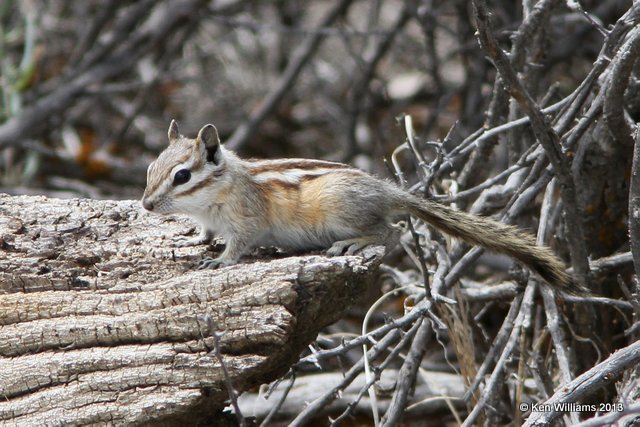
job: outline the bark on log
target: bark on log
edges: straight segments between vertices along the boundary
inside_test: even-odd
[[[202,316],[209,316],[221,333],[220,348],[234,388],[240,392],[281,376],[322,327],[333,322],[363,293],[377,269],[383,248],[371,248],[361,256],[327,258],[319,255],[289,257],[265,261],[246,260],[242,264],[213,271],[194,269],[208,247],[176,248],[170,242],[193,228],[188,220],[142,214],[136,201],[59,200],[36,197],[0,195],[0,397],[0,422],[21,425],[59,425],[96,423],[135,424],[197,423],[222,408],[228,396],[220,365],[213,353],[213,339]]]

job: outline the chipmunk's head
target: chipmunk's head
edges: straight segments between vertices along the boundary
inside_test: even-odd
[[[142,204],[145,209],[154,213],[165,214],[183,213],[197,216],[199,212],[215,201],[216,187],[224,186],[225,164],[225,154],[220,142],[215,126],[208,124],[201,128],[196,138],[192,139],[180,135],[176,121],[172,120],[168,131],[169,145],[149,167],[147,173],[147,183],[142,200]]]

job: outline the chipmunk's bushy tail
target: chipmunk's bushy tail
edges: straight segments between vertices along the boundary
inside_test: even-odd
[[[435,202],[418,198],[410,194],[407,211],[432,225],[436,228],[454,237],[460,238],[469,243],[483,247],[489,250],[507,255],[521,262],[541,276],[548,284],[563,291],[575,294],[583,294],[587,291],[576,283],[570,275],[566,272],[564,263],[547,247],[536,245],[535,239],[529,234],[524,232],[513,226],[499,222],[489,218],[472,215]]]

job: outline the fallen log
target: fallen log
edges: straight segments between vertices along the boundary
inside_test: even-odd
[[[283,257],[268,260],[244,259],[241,264],[216,270],[197,270],[197,262],[210,254],[211,247],[176,248],[171,244],[175,237],[193,232],[193,225],[185,219],[143,214],[137,201],[60,200],[37,197],[0,195],[0,396],[0,421],[12,425],[59,425],[101,423],[142,424],[198,423],[217,413],[228,399],[227,382],[215,353],[214,332],[220,337],[218,346],[232,386],[238,393],[280,377],[323,327],[340,318],[373,280],[384,248],[369,248],[360,256],[328,257],[317,255]]]

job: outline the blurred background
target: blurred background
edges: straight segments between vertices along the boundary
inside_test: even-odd
[[[147,166],[167,144],[167,127],[176,118],[183,134],[193,137],[204,124],[215,123],[223,141],[243,157],[310,157],[344,162],[395,180],[401,172],[413,189],[444,203],[534,230],[563,258],[590,268],[592,290],[604,300],[575,299],[549,312],[553,298],[520,309],[533,319],[519,345],[522,357],[544,375],[526,395],[541,402],[575,373],[588,369],[616,349],[637,338],[639,305],[635,296],[635,318],[630,303],[605,305],[606,298],[633,300],[625,282],[633,289],[628,229],[629,183],[634,142],[631,131],[640,118],[638,66],[633,64],[640,50],[632,49],[640,14],[631,0],[558,0],[488,1],[494,34],[527,92],[548,116],[575,186],[576,197],[568,201],[519,104],[512,99],[478,42],[471,2],[466,0],[164,0],[0,1],[0,193],[138,200],[145,186]],[[461,375],[469,385],[483,360],[493,360],[501,325],[512,326],[525,277],[505,273],[514,265],[503,257],[484,256],[477,264],[464,246],[448,240],[419,223],[414,235],[405,230],[400,246],[387,257],[382,288],[423,285],[425,267],[449,281],[444,291],[459,302],[439,312],[449,328],[422,347],[423,368]],[[512,410],[525,365],[511,364],[490,405],[492,421],[519,425],[521,414]],[[343,336],[359,335],[362,315],[378,295],[380,286],[372,286],[370,299],[320,336],[313,349],[339,345]],[[409,299],[423,296],[399,295],[371,320],[378,326],[388,321],[387,313],[401,317]],[[339,372],[361,358],[357,350],[321,367]],[[411,115],[417,142],[408,150],[403,115]],[[583,220],[584,233],[567,245],[568,226]],[[616,401],[618,393],[611,387],[599,391],[598,402]],[[553,356],[567,350],[571,362],[563,365]],[[565,335],[553,335],[559,326],[574,325]],[[637,396],[637,376],[625,380]],[[567,205],[580,215],[566,219]],[[583,249],[581,257],[568,255],[577,246]],[[409,344],[403,340],[397,347],[406,350]],[[474,400],[463,402],[472,411]]]
[[[406,137],[397,120],[400,114],[412,114],[417,133],[423,141],[442,140],[456,122],[449,144],[454,145],[484,124],[496,72],[478,47],[467,1],[406,1],[400,0],[334,1],[195,1],[191,0],[131,1],[3,0],[0,5],[0,191],[16,194],[44,194],[60,197],[139,198],[145,185],[146,167],[167,143],[166,132],[171,119],[178,120],[182,134],[194,136],[203,124],[215,123],[223,139],[244,156],[269,157],[314,157],[348,162],[377,173],[389,174],[382,161]],[[603,40],[595,27],[575,11],[565,8],[550,28],[556,40],[539,60],[541,81],[533,82],[532,92],[544,95],[553,84],[556,98],[571,91],[590,68]],[[522,16],[521,2],[497,1],[491,4],[499,38],[507,42]],[[613,22],[629,7],[630,1],[586,1],[581,3],[605,24]],[[504,154],[491,161],[508,162]],[[497,116],[509,115],[504,108]]]

